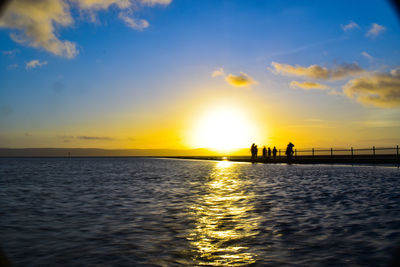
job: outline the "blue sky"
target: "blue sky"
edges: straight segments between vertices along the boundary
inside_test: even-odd
[[[398,122],[400,102],[399,76],[396,72],[400,62],[400,36],[399,19],[388,2],[381,1],[167,1],[96,0],[97,5],[83,5],[89,1],[55,1],[68,8],[61,13],[57,8],[50,8],[30,21],[21,9],[27,0],[14,0],[0,19],[0,147],[22,147],[75,146],[116,148],[127,147],[153,148],[176,147],[190,147],[184,133],[191,118],[181,114],[193,114],[216,99],[229,99],[257,113],[256,124],[269,125],[269,137],[259,138],[259,142],[285,142],[278,137],[295,128],[299,135],[298,143],[308,146],[312,144],[306,140],[311,126],[321,144],[336,143],[344,138],[361,145],[374,141],[386,145],[399,142],[400,126]],[[389,79],[389,86],[375,93],[359,86],[361,82],[381,85],[384,79]],[[169,136],[161,143],[151,143],[146,136]],[[337,136],[350,127],[353,133],[336,138],[325,133],[334,131]],[[83,143],[77,136],[99,137],[96,142]],[[26,34],[36,19],[41,23],[36,32]],[[319,66],[325,74],[318,76],[308,66]],[[213,77],[211,73],[222,68],[222,73]],[[51,25],[53,30],[41,32],[46,26]],[[66,41],[73,50],[66,53]],[[277,110],[281,110],[279,117],[272,114]],[[243,77],[244,84],[234,84]],[[49,6],[49,0],[38,1]],[[345,73],[340,77],[336,75],[339,70]],[[229,74],[234,79],[228,83]],[[17,14],[17,20],[9,19]]]

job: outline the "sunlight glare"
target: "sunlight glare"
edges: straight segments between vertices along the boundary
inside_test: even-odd
[[[228,152],[240,148],[248,147],[254,140],[256,133],[255,128],[251,123],[250,119],[244,111],[229,107],[220,107],[209,111],[202,115],[195,128],[192,142],[195,147],[202,148],[207,148],[214,149],[221,152]]]

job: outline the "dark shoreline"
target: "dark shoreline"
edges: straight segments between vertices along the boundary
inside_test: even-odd
[[[391,155],[378,155],[374,158],[368,155],[364,156],[359,156],[352,158],[347,157],[349,156],[337,156],[334,158],[327,156],[308,156],[296,157],[289,161],[283,157],[274,159],[270,158],[265,159],[259,158],[252,162],[251,157],[241,156],[211,156],[207,157],[203,156],[183,157],[162,157],[165,158],[183,159],[202,160],[230,161],[237,162],[262,163],[265,164],[350,164],[354,164],[381,165],[388,165],[399,166],[400,164],[399,160]]]

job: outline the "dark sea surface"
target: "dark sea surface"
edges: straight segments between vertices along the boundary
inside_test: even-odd
[[[119,158],[41,158],[37,159],[0,159],[0,246],[15,266],[239,266],[247,265],[258,266],[387,266],[400,246],[400,172],[399,168],[366,166],[294,165],[256,164],[187,160]]]

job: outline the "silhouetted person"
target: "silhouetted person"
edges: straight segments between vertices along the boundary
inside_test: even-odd
[[[286,153],[287,159],[289,162],[292,158],[293,153],[294,153],[293,149],[294,145],[290,142],[289,143],[287,146]]]
[[[266,159],[267,155],[267,150],[265,146],[264,145],[262,152],[262,156],[264,160]]]
[[[257,149],[255,144],[253,143],[251,146],[251,158],[252,162],[254,162],[256,157],[256,152],[257,154],[256,149]]]
[[[276,147],[274,146],[273,150],[272,150],[274,161],[276,159],[277,151]]]
[[[269,159],[271,156],[271,152],[272,152],[270,147],[268,147],[268,155]]]
[[[258,155],[258,147],[259,146],[255,145],[255,159],[257,159]]]

